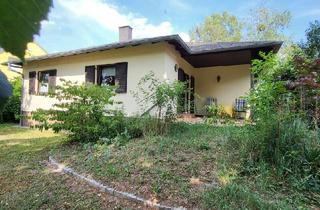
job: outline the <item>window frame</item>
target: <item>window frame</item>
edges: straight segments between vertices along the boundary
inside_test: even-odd
[[[37,71],[37,80],[38,84],[36,85],[37,87],[37,92],[36,90],[37,95],[43,96],[47,96],[49,94],[50,90],[50,73],[54,71],[56,72],[55,78],[56,76],[57,78],[57,69],[51,69],[49,70],[45,70]],[[40,87],[41,83],[40,78],[41,74],[45,74],[45,73],[49,74],[48,79],[48,92],[42,92],[41,94],[40,90]]]
[[[116,78],[117,70],[117,65],[115,64],[107,64],[105,65],[101,65],[100,64],[99,69],[101,72],[100,78],[101,77],[100,79],[99,77],[98,81],[101,83],[98,85],[102,86],[102,78],[102,73],[104,68],[114,68],[114,78],[115,82],[114,80],[114,85],[110,85],[111,87],[115,87],[117,84]]]
[[[101,72],[97,74],[97,85],[102,86],[102,74],[103,68],[115,68],[115,85],[111,86],[113,87],[117,85],[116,76],[117,67],[116,64],[104,64],[100,65],[97,65],[97,71],[99,71]],[[99,77],[100,75],[100,79]]]

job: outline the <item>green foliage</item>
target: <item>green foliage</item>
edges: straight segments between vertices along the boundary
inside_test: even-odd
[[[291,15],[289,11],[279,11],[273,10],[269,8],[264,7],[260,7],[251,10],[248,14],[248,16],[244,18],[244,21],[239,21],[238,16],[225,12],[218,14],[214,14],[205,18],[204,22],[194,27],[190,32],[190,36],[193,41],[211,42],[215,42],[246,41],[260,41],[273,40],[286,41],[290,40],[284,35],[284,30],[287,29],[291,21]]]
[[[320,157],[320,142],[317,124],[313,131],[310,123],[312,122],[308,120],[309,113],[318,113],[312,112],[315,106],[307,106],[304,104],[307,99],[312,103],[316,103],[314,96],[318,94],[317,89],[317,82],[310,75],[314,70],[309,60],[304,58],[300,51],[294,52],[285,59],[280,59],[272,54],[261,54],[262,60],[255,60],[253,63],[252,72],[256,75],[257,83],[248,96],[248,100],[250,108],[254,115],[255,122],[255,126],[248,127],[240,133],[229,133],[225,151],[232,151],[234,155],[230,161],[242,174],[247,174],[257,173],[261,164],[266,165],[275,170],[276,176],[288,182],[297,189],[304,190],[319,191],[320,181],[320,167],[319,163]],[[310,88],[313,92],[301,92],[301,88],[306,89]],[[305,97],[306,93],[310,94],[309,99]]]
[[[148,122],[146,126],[148,133],[154,129],[154,133],[160,134],[165,132],[166,128],[168,127],[167,123],[170,123],[176,118],[178,101],[185,88],[185,84],[179,81],[175,81],[171,83],[167,81],[162,81],[156,77],[154,73],[151,72],[142,77],[138,84],[137,89],[133,94],[138,104],[141,106],[143,114],[142,115]]]
[[[20,59],[24,59],[24,56],[27,45],[27,43],[33,41],[33,36],[39,33],[41,25],[41,21],[47,18],[47,15],[52,4],[52,0],[31,0],[33,1],[25,0],[2,0],[0,3],[0,12],[1,16],[0,29],[0,45],[5,51],[10,52],[15,55],[19,57]]]
[[[87,141],[97,141],[100,137],[114,138],[118,134],[124,132],[123,121],[124,117],[121,111],[110,108],[117,103],[112,99],[115,95],[114,88],[109,86],[101,86],[86,84],[79,85],[68,81],[62,80],[63,84],[56,87],[56,91],[50,93],[50,97],[56,98],[59,102],[55,104],[53,109],[47,110],[37,110],[33,115],[33,119],[41,123],[37,127],[41,129],[52,129],[56,132],[67,131],[70,138],[74,140],[86,142]]]
[[[9,97],[4,106],[3,113],[3,115],[4,121],[9,122],[18,122],[20,118],[21,97],[22,87],[22,79],[21,77],[17,77],[11,81],[12,91],[12,96]]]
[[[260,195],[252,191],[248,188],[242,185],[236,184],[229,184],[220,188],[216,188],[210,189],[205,191],[202,196],[203,206],[204,209],[271,209],[291,209],[292,207],[283,202],[277,202],[277,203],[265,201]]]
[[[320,58],[320,21],[316,20],[315,19],[314,23],[310,23],[310,25],[308,29],[306,31],[306,35],[307,41],[303,43],[300,44],[300,45],[307,55],[312,58]]]
[[[243,23],[239,21],[237,17],[227,12],[223,12],[222,14],[214,14],[210,16],[206,17],[205,21],[201,24],[194,27],[190,33],[191,40],[198,41],[208,42],[229,41],[240,41],[242,38],[242,33]]]
[[[291,21],[291,13],[288,11],[278,11],[265,7],[261,7],[251,10],[249,17],[246,23],[246,27],[248,38],[248,40],[262,41],[271,40],[276,40],[283,41],[287,39],[284,34],[284,30],[287,29]]]
[[[231,118],[228,113],[227,113],[222,105],[218,105],[212,104],[214,105],[210,105],[206,106],[206,109],[208,116],[206,119],[206,123],[211,124],[217,123],[220,122],[220,123],[230,119]]]

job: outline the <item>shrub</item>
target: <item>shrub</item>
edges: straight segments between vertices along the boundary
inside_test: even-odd
[[[319,191],[320,187],[320,142],[318,129],[311,130],[310,122],[305,116],[309,115],[309,110],[304,105],[304,98],[301,98],[301,94],[295,90],[288,87],[292,82],[297,83],[299,77],[309,70],[302,68],[295,64],[295,56],[290,57],[285,60],[280,60],[272,54],[266,55],[261,54],[264,60],[256,60],[253,64],[253,71],[258,77],[258,81],[254,89],[251,90],[248,99],[251,110],[254,114],[255,125],[242,128],[240,132],[229,133],[225,146],[225,150],[229,152],[232,151],[233,157],[229,157],[229,163],[238,169],[242,175],[251,175],[259,172],[260,165],[268,165],[278,178],[285,180],[293,187],[303,190],[312,190]],[[298,83],[302,85],[307,85],[312,83]]]
[[[3,113],[3,121],[8,122],[18,122],[20,118],[21,97],[22,85],[22,81],[21,77],[17,77],[10,81],[12,88],[12,95],[4,102],[2,111]]]
[[[210,105],[206,106],[206,109],[208,114],[208,118],[206,118],[206,123],[211,124],[219,122],[226,122],[230,119],[230,115],[227,113],[222,105],[218,105],[212,104],[214,105]]]
[[[51,92],[49,96],[57,99],[59,102],[55,104],[51,110],[38,110],[33,113],[33,119],[39,122],[38,129],[52,129],[56,132],[67,131],[68,136],[73,140],[86,142],[95,141],[102,137],[113,138],[124,131],[124,116],[122,111],[110,108],[117,103],[113,99],[115,93],[114,88],[109,86],[101,86],[86,84],[78,85],[77,83],[73,83],[69,81],[62,80],[62,86],[57,86],[55,92]]]
[[[145,118],[142,120],[146,120],[151,124],[144,124],[148,127],[145,127],[156,134],[163,134],[166,130],[169,124],[176,119],[178,101],[184,91],[185,87],[184,83],[179,81],[175,81],[171,83],[167,81],[162,81],[156,77],[154,73],[151,72],[142,77],[138,84],[137,90],[133,94],[141,108],[143,113],[141,116]]]

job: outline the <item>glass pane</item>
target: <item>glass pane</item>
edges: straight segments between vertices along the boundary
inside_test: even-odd
[[[40,73],[40,79],[39,83],[40,81],[39,88],[39,93],[48,93],[49,87],[49,73]]]
[[[115,67],[106,67],[102,69],[101,80],[101,85],[108,85],[112,86],[115,85],[115,71],[116,71]]]

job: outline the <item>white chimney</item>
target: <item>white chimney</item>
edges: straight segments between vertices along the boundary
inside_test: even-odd
[[[131,41],[132,39],[132,29],[133,31],[132,27],[128,26],[121,26],[123,27],[119,27],[119,42],[124,42]]]

